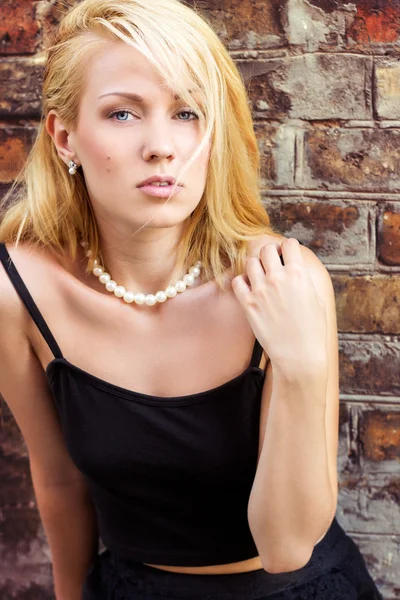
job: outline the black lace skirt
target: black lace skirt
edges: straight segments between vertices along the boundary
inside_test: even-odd
[[[227,575],[192,575],[167,572],[119,557],[108,550],[99,555],[89,570],[84,593],[83,600],[384,600],[367,570],[365,562],[357,546],[351,538],[347,536],[335,519],[328,533],[315,548],[309,563],[301,569],[290,573],[270,574],[262,569],[246,573]]]

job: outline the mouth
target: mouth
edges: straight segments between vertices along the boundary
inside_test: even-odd
[[[174,184],[166,182],[162,184],[158,183],[152,183],[138,186],[138,188],[141,192],[154,197],[163,198],[168,198],[171,194],[174,188]],[[173,197],[182,190],[182,186],[178,185],[172,195]]]

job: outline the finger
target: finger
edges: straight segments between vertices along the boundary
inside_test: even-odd
[[[293,238],[285,238],[281,245],[282,255],[285,265],[293,263],[304,265],[304,261],[303,256],[301,250],[300,244],[297,239]]]
[[[251,291],[248,285],[245,280],[245,275],[238,275],[233,279],[231,283],[233,291],[234,291],[235,295],[242,306],[244,306],[248,300],[249,296],[251,295]]]
[[[258,286],[256,285],[260,283],[264,280],[265,276],[265,272],[261,262],[259,258],[255,257],[249,257],[246,262],[246,273],[248,277],[252,291]]]
[[[268,274],[273,271],[282,268],[282,265],[280,253],[281,252],[280,247],[275,244],[266,244],[261,248],[260,253],[260,259],[264,268],[266,274]]]

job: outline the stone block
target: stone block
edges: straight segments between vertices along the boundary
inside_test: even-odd
[[[341,45],[345,36],[346,28],[346,13],[342,9],[342,2],[318,1],[311,2],[307,0],[288,0],[283,7],[282,20],[289,43],[298,46],[303,46],[306,51],[313,52],[319,49],[327,49]]]
[[[280,72],[285,78],[287,71],[287,59],[280,58],[276,59],[245,61],[237,60],[236,63],[241,73],[246,85],[246,89],[250,100],[253,114],[253,118],[260,120],[267,119],[282,120],[286,118],[290,110],[291,104],[291,97],[285,92],[281,91],[274,86],[273,81]]]
[[[357,545],[367,565],[368,569],[384,600],[397,600],[400,587],[400,537],[396,535],[397,531],[393,530],[392,535],[387,535],[359,533],[355,533],[350,536]]]
[[[0,184],[6,184],[13,181],[24,165],[36,134],[36,130],[33,128],[15,126],[17,127],[6,127],[0,128]]]
[[[259,146],[261,162],[261,185],[268,188],[275,187],[294,187],[295,159],[295,149],[296,145],[297,129],[289,125],[281,125],[259,122],[255,124],[255,130],[257,137]]]
[[[375,82],[374,86],[375,94],[375,103],[378,116],[382,119],[389,119],[393,120],[400,119],[400,61],[392,59],[376,59],[376,63],[374,71]]]
[[[257,61],[237,62],[247,84],[248,93],[251,100],[255,118],[281,118],[286,115],[294,119],[320,120],[335,119],[370,119],[372,115],[370,96],[372,69],[372,58],[338,54],[306,54],[308,55]]]
[[[40,40],[40,28],[36,18],[36,3],[31,0],[2,0],[0,7],[0,54],[31,54],[35,52],[38,47]]]
[[[279,198],[265,198],[265,204],[273,226],[281,233],[288,237],[295,237],[318,255],[325,264],[350,264],[368,263],[374,259],[374,255],[371,251],[371,243],[369,239],[369,224],[372,217],[373,203],[360,203],[337,201],[332,201]]]
[[[348,129],[319,127],[305,131],[304,144],[304,168],[302,176],[302,187],[338,190],[389,192],[400,192],[400,130],[390,129]]]
[[[377,339],[373,341],[365,340],[360,341],[344,340],[339,340],[340,374],[340,392],[346,394],[391,396],[400,396],[400,343],[385,341]]]
[[[55,600],[53,581],[50,565],[46,567],[32,564],[33,565],[25,565],[23,569],[12,568],[11,570],[2,564],[2,572],[0,578],[0,598],[6,600]]]
[[[17,116],[21,116],[33,118],[40,117],[41,111],[41,92],[43,68],[41,62],[37,58],[21,59],[7,58],[0,61],[0,117]]]
[[[400,275],[388,276],[379,275],[365,276],[331,275],[335,290],[339,331],[343,332],[366,333],[400,334],[399,306],[400,302]]]
[[[203,15],[230,50],[258,50],[275,48],[287,45],[280,19],[280,3],[272,2],[259,2],[259,0],[188,0],[187,4],[195,8]]]
[[[378,256],[381,261],[387,265],[400,265],[400,205],[395,204],[382,207],[378,221]]]
[[[400,530],[400,478],[386,473],[370,475],[361,474],[359,478],[350,477],[345,473],[339,475],[339,491],[337,515],[344,528],[354,532],[383,534],[387,535]]]

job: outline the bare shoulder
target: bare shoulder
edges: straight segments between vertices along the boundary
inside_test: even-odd
[[[7,337],[8,331],[11,327],[13,332],[13,338],[17,335],[21,335],[27,324],[27,317],[26,312],[8,275],[3,264],[0,267],[0,346],[3,346],[3,352],[10,344],[3,345]],[[17,248],[13,245],[6,245],[11,257],[24,255],[24,251],[19,247]]]
[[[262,247],[268,244],[272,244],[277,247],[281,247],[283,243],[292,240],[298,243],[300,242],[294,238],[287,237],[277,233],[275,234],[263,234],[248,243],[248,256],[258,256]],[[313,251],[300,243],[300,249],[303,259],[307,265],[307,266],[316,268],[318,270],[327,270],[323,264]]]
[[[305,264],[308,268],[314,284],[317,290],[325,296],[327,295],[332,297],[333,293],[332,281],[329,272],[325,266],[312,250],[303,245],[300,245],[300,250]],[[277,234],[263,234],[250,242],[248,245],[248,256],[255,256],[259,257],[261,248],[265,245],[269,244],[273,244],[277,247],[281,247],[285,242],[296,239]]]
[[[10,409],[24,438],[29,452],[31,472],[37,485],[57,485],[61,482],[81,480],[81,476],[73,465],[65,447],[61,433],[59,421],[44,370],[33,349],[29,334],[31,319],[2,265],[0,269],[0,392]],[[6,246],[11,257],[25,273],[31,271],[43,264],[36,253],[25,247]]]
[[[261,248],[265,245],[269,244],[273,244],[278,248],[286,238],[284,236],[277,233],[271,234],[267,233],[262,235],[248,242],[247,249],[247,257],[259,257]]]

